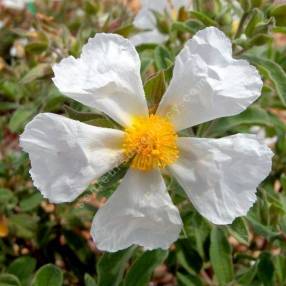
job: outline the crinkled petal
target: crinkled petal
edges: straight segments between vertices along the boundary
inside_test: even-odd
[[[62,60],[59,64],[54,64],[53,69],[55,76],[53,80],[55,84],[62,93],[86,105],[97,109],[107,114],[121,125],[126,126],[130,124],[133,116],[148,115],[148,110],[140,74],[140,59],[133,45],[126,39],[118,35],[99,33],[94,38],[90,38],[88,42],[83,48],[81,57],[77,59],[71,56]]]
[[[273,153],[266,145],[258,141],[256,135],[238,134],[220,139],[190,138],[179,138],[178,143],[180,153],[180,157],[177,162],[169,167],[171,172],[184,189],[196,209],[206,218],[210,221],[216,224],[230,224],[237,217],[245,215],[256,200],[256,189],[260,182],[265,179],[271,170],[271,160]]]
[[[179,130],[221,117],[234,115],[243,111],[254,101],[260,96],[263,83],[256,69],[244,60],[235,60],[232,56],[231,42],[221,31],[213,27],[209,27],[198,32],[186,45],[177,57],[175,63],[172,80],[159,106],[157,113],[168,117],[174,124],[177,130]]]
[[[133,169],[129,169],[126,175],[123,179],[119,187],[108,200],[107,204],[98,210],[92,225],[92,235],[96,244],[99,249],[112,252],[124,249],[134,244],[140,245],[149,250],[157,248],[167,249],[178,237],[182,226],[182,224],[178,209],[174,206],[168,193],[167,193],[165,184],[159,170],[155,170],[144,172]]]
[[[72,201],[83,192],[92,181],[118,165],[122,161],[123,152],[121,149],[124,133],[118,130],[96,127],[89,125],[54,114],[48,113],[41,113],[34,118],[31,122],[27,124],[24,132],[20,137],[20,144],[24,151],[28,153],[31,161],[31,168],[30,173],[35,186],[40,190],[43,196],[51,202],[56,203],[68,202]]]

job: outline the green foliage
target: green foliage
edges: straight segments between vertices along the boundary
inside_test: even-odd
[[[166,258],[167,258],[168,254],[168,252],[163,250],[155,250],[151,251],[147,251],[140,256],[133,264],[128,272],[124,285],[127,286],[141,286],[148,285],[149,282],[152,274],[156,267],[163,263]]]
[[[285,72],[280,65],[271,60],[252,56],[248,57],[253,63],[258,65],[262,70],[262,72],[265,71],[265,75],[272,81],[276,89],[278,95],[280,99],[284,106],[285,106],[286,102],[286,74]]]
[[[32,275],[36,268],[36,261],[34,258],[27,256],[23,256],[18,258],[11,263],[7,269],[7,272],[16,276],[17,276],[22,285],[29,285],[31,280]]]
[[[134,248],[132,247],[126,250],[119,251],[116,253],[105,253],[102,257],[98,263],[97,269],[98,273],[98,285],[101,286],[105,286],[109,285],[111,286],[115,286],[119,285],[122,279],[124,271],[126,267],[127,263],[131,256],[134,250]]]
[[[61,270],[57,267],[51,264],[47,264],[39,269],[35,275],[32,282],[32,286],[51,286],[49,285],[59,286],[63,285],[63,274]]]
[[[9,274],[0,274],[0,285],[5,286],[21,286],[21,284],[19,280],[16,276]]]
[[[232,281],[234,273],[233,274],[232,250],[227,240],[227,238],[223,230],[218,227],[213,227],[211,232],[210,243],[210,260],[212,264],[215,275],[220,285],[225,285]]]
[[[257,190],[257,201],[245,217],[236,219],[231,225],[218,227],[211,224],[198,214],[177,182],[166,175],[166,182],[173,201],[179,208],[184,225],[180,238],[167,250],[142,251],[141,247],[134,247],[114,253],[101,253],[93,242],[89,232],[91,221],[98,208],[114,191],[126,171],[126,164],[107,174],[108,180],[101,179],[89,187],[85,194],[72,203],[55,206],[43,198],[33,186],[28,171],[30,167],[28,157],[19,150],[18,139],[26,124],[39,112],[53,112],[87,124],[110,128],[122,128],[111,119],[99,112],[63,96],[52,83],[52,65],[68,55],[78,57],[82,47],[91,36],[98,32],[115,33],[128,37],[141,32],[132,24],[134,16],[129,7],[116,1],[83,0],[67,1],[42,1],[30,2],[25,12],[0,8],[0,20],[3,26],[0,30],[0,252],[0,286],[82,285],[89,286],[134,286],[157,285],[201,286],[205,285],[282,286],[286,283],[286,179],[286,48],[285,44],[286,26],[286,4],[259,0],[225,1],[219,0],[193,1],[193,10],[182,8],[171,16],[164,12],[154,14],[160,31],[167,37],[163,44],[144,44],[136,48],[141,59],[141,74],[150,110],[155,111],[172,77],[175,58],[186,42],[198,31],[208,26],[215,26],[225,32],[232,41],[234,58],[245,59],[257,67],[263,79],[262,95],[253,105],[238,115],[214,120],[186,130],[184,134],[203,137],[221,137],[237,133],[262,133],[262,140],[270,140],[271,147],[275,153],[272,172]]]

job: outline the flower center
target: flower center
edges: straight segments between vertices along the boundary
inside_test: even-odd
[[[133,158],[131,165],[133,168],[146,171],[155,168],[163,168],[172,163],[178,158],[177,137],[175,130],[170,121],[165,118],[155,115],[151,115],[148,117],[135,117],[131,126],[125,129],[125,135],[123,147],[127,158]]]

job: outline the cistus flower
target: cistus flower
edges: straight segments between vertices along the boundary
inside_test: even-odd
[[[133,45],[137,46],[143,44],[147,44],[154,43],[159,44],[163,43],[168,39],[168,35],[161,33],[158,27],[156,18],[154,13],[164,14],[165,13],[169,14],[171,18],[179,9],[180,7],[184,7],[189,8],[191,5],[191,0],[140,0],[141,8],[134,20],[133,25],[137,28],[144,31],[138,33],[130,38]]]
[[[20,138],[21,147],[29,154],[31,161],[31,175],[35,186],[40,190],[44,197],[55,203],[70,202],[80,195],[93,180],[98,178],[124,161],[131,161],[130,167],[118,188],[111,196],[105,205],[99,209],[93,221],[91,230],[94,241],[99,249],[113,252],[137,243],[146,249],[167,248],[177,239],[182,228],[182,223],[178,209],[172,202],[160,171],[164,170],[174,176],[200,214],[214,224],[229,224],[237,217],[245,215],[256,200],[256,187],[269,174],[271,167],[272,151],[253,135],[239,134],[219,139],[180,137],[177,132],[186,128],[221,117],[239,114],[261,95],[262,82],[257,70],[246,61],[232,58],[231,42],[218,28],[210,27],[198,32],[185,46],[176,58],[172,80],[155,113],[149,114],[140,74],[140,62],[138,54],[130,41],[114,34],[98,34],[84,46],[80,58],[68,57],[52,67],[55,75],[53,80],[58,89],[67,96],[82,103],[105,113],[122,126],[123,130],[96,127],[50,113],[40,113],[28,124]]]

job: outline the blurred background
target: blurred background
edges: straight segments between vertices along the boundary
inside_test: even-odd
[[[237,1],[217,0],[195,0],[178,7],[171,0],[167,0],[169,9],[164,11],[152,11],[152,1],[108,1],[86,0],[38,1],[0,0],[0,286],[57,285],[114,286],[120,285],[133,286],[149,285],[156,286],[248,285],[255,286],[286,285],[286,73],[286,1],[246,0]],[[52,112],[96,126],[113,126],[111,121],[77,102],[61,95],[53,84],[51,66],[68,55],[79,56],[82,47],[96,32],[117,33],[135,41],[141,60],[141,72],[145,90],[151,107],[156,105],[171,77],[175,57],[187,41],[198,31],[206,26],[215,26],[225,32],[232,41],[234,57],[247,59],[258,68],[264,82],[262,97],[244,112],[236,116],[218,119],[195,127],[190,131],[192,136],[205,137],[221,137],[239,132],[256,133],[275,153],[272,172],[259,188],[257,201],[246,217],[236,219],[232,225],[220,227],[210,224],[196,212],[178,184],[166,178],[171,196],[178,207],[184,222],[184,229],[179,239],[168,251],[158,250],[145,252],[138,246],[111,254],[99,252],[92,240],[89,231],[92,219],[98,208],[103,205],[115,189],[122,176],[120,172],[100,184],[94,182],[84,194],[73,203],[57,205],[49,204],[33,186],[29,173],[29,160],[27,155],[20,150],[18,139],[26,123],[40,112]],[[153,24],[149,28],[139,24],[135,17],[143,8],[153,12]],[[158,37],[149,38],[143,35],[146,29],[156,31]]]

